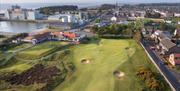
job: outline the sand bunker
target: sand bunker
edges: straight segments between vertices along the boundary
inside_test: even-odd
[[[92,63],[91,62],[91,60],[89,59],[83,59],[82,58],[81,63],[86,64]]]
[[[118,78],[121,78],[125,76],[124,72],[118,71],[114,71],[113,74],[115,76]]]
[[[128,50],[131,48],[127,47],[124,49]]]

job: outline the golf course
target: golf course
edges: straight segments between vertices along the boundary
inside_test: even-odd
[[[89,44],[81,44],[73,47],[70,49],[74,52],[71,55],[71,56],[76,67],[76,71],[73,75],[66,78],[65,82],[63,82],[60,86],[56,87],[54,91],[133,91],[138,91],[142,90],[143,86],[137,78],[136,75],[136,70],[141,66],[146,66],[150,68],[154,71],[157,72],[157,71],[146,55],[144,51],[134,40],[126,39],[117,40],[115,39],[101,39],[100,41],[91,43]],[[126,75],[120,79],[114,76],[113,73],[115,70],[122,71]],[[80,61],[83,59],[88,59],[91,61],[85,64],[84,64]]]
[[[43,89],[49,89],[51,91],[141,91],[146,88],[144,82],[137,77],[137,70],[141,67],[145,67],[150,69],[154,73],[159,74],[156,68],[151,62],[147,56],[143,49],[135,40],[131,39],[111,39],[91,38],[87,43],[75,45],[68,46],[68,42],[49,42],[49,41],[42,43],[36,45],[18,52],[17,52],[15,56],[8,60],[4,66],[0,69],[1,74],[7,79],[12,78],[8,80],[1,79],[2,83],[0,85],[0,90],[5,91],[13,91],[11,90],[20,91],[34,91],[38,89],[42,89],[40,91],[44,91]],[[23,44],[18,47],[10,50],[13,51],[20,50],[17,48],[22,48],[29,44]],[[12,77],[11,74],[18,74]],[[162,79],[162,76],[157,76]],[[46,81],[50,79],[52,81]],[[11,54],[12,56],[15,54]],[[168,89],[165,91],[169,91]],[[7,75],[3,74],[6,73]],[[17,85],[13,84],[16,83]]]

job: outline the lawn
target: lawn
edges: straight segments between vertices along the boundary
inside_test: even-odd
[[[71,48],[73,52],[71,55],[73,61],[76,67],[76,72],[71,76],[69,76],[63,84],[61,84],[54,89],[54,91],[141,91],[143,87],[143,86],[137,78],[136,75],[136,71],[139,66],[145,65],[148,67],[152,68],[153,71],[157,72],[157,71],[153,65],[147,57],[143,49],[133,40],[126,40],[128,39],[120,40],[106,39],[102,39],[99,43],[83,44],[78,45]],[[118,79],[114,77],[113,72],[116,70],[122,71],[126,74],[125,75],[122,79]],[[88,64],[83,64],[82,65],[81,60],[85,58],[87,59],[91,59],[91,62]]]
[[[25,58],[27,57],[27,59],[32,58],[32,59],[35,58],[39,58],[43,56],[48,55],[48,53],[54,49],[68,44],[67,42],[52,41],[47,41],[49,42],[46,42],[38,44],[31,48],[25,50],[18,53],[18,57]]]

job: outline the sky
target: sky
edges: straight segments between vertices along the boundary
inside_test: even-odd
[[[0,4],[5,3],[13,3],[11,4],[16,3],[116,3],[114,2],[123,3],[155,3],[164,2],[173,3],[180,2],[180,0],[0,0]]]

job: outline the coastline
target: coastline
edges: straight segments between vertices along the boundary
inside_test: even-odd
[[[50,23],[57,22],[57,23],[62,21],[56,20],[14,20],[4,19],[0,19],[0,22],[3,21],[16,22],[22,22],[35,23]]]

